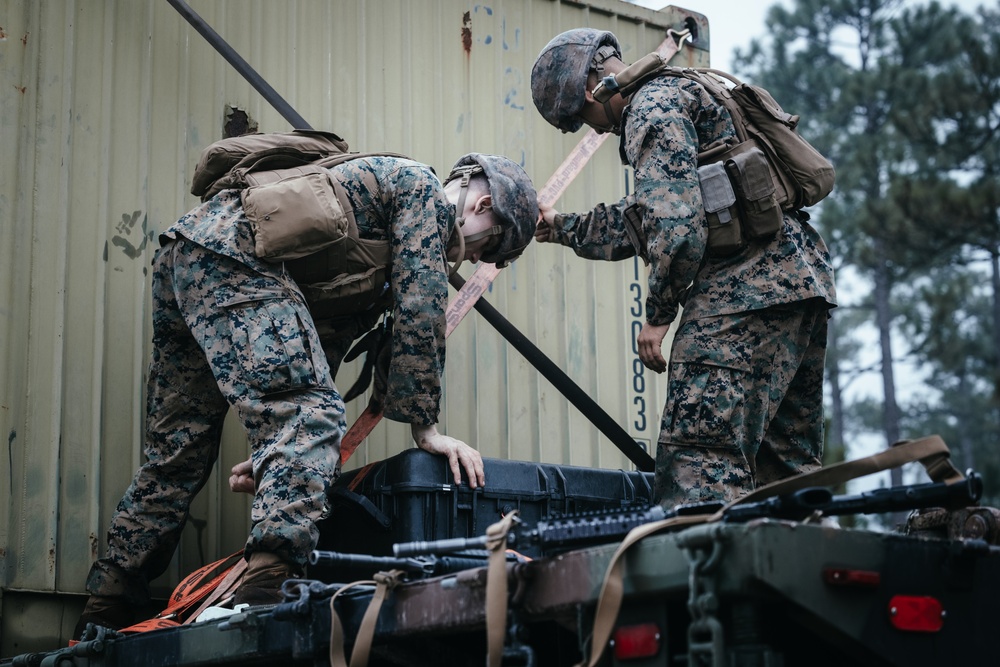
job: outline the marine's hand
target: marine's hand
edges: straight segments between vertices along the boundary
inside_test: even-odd
[[[555,217],[559,214],[552,206],[539,203],[539,217],[536,223],[536,229],[534,235],[535,240],[539,242],[553,242],[553,231],[555,224]]]
[[[255,493],[255,486],[253,477],[252,462],[248,459],[232,467],[229,482],[230,488],[232,492],[243,492],[251,495]]]
[[[663,373],[666,369],[667,365],[662,353],[662,343],[670,325],[652,325],[645,322],[637,338],[639,356],[644,366],[657,373]]]
[[[428,452],[442,455],[447,457],[453,474],[456,485],[461,483],[461,470],[465,469],[469,484],[473,488],[485,486],[484,467],[481,455],[478,451],[461,441],[446,435],[439,433],[434,425],[427,426],[412,424],[411,429],[412,437],[418,446]]]

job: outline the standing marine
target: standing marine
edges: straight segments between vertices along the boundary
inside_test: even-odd
[[[579,28],[558,35],[543,48],[534,65],[531,78],[533,102],[546,121],[564,132],[575,132],[585,124],[597,131],[619,134],[621,159],[634,169],[635,192],[619,202],[598,205],[586,214],[563,214],[543,205],[535,239],[565,245],[587,259],[619,260],[640,255],[650,266],[643,327],[638,337],[639,356],[646,367],[660,374],[669,368],[660,348],[670,325],[682,313],[670,352],[668,388],[656,453],[655,488],[661,505],[707,500],[730,501],[772,481],[821,467],[823,431],[823,386],[828,313],[836,304],[833,270],[826,244],[803,211],[785,211],[772,238],[747,243],[738,253],[718,257],[708,251],[708,228],[697,160],[699,153],[736,136],[731,115],[699,83],[680,77],[655,76],[624,99],[619,93],[601,103],[592,92],[604,78],[625,70],[619,42],[611,32]]]

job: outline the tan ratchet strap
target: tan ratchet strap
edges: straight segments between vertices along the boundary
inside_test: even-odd
[[[597,602],[589,661],[579,663],[578,667],[594,667],[600,659],[609,642],[622,602],[624,586],[623,578],[624,556],[631,546],[648,536],[666,529],[720,521],[727,509],[734,506],[796,491],[803,488],[815,486],[836,486],[851,480],[900,466],[913,461],[920,461],[934,482],[955,483],[965,478],[949,461],[950,451],[940,436],[934,435],[917,440],[900,442],[888,449],[871,456],[838,464],[778,481],[760,488],[730,503],[710,516],[680,516],[649,523],[634,529],[626,536],[611,558]]]
[[[196,622],[201,613],[225,600],[233,595],[240,584],[249,564],[240,553],[240,558],[233,564],[217,582],[213,582],[212,590],[188,616],[182,624],[190,624]]]
[[[517,511],[513,510],[506,515],[500,521],[493,524],[486,530],[487,542],[486,546],[489,554],[486,589],[486,623],[488,652],[487,667],[501,667],[506,631],[508,588],[506,558],[507,542],[508,536],[516,520]]]
[[[391,570],[393,571],[376,573],[373,580],[365,580],[354,582],[340,589],[330,599],[331,621],[331,632],[329,652],[329,660],[331,667],[367,667],[380,609],[389,591],[403,581],[405,574],[404,570]],[[347,590],[360,585],[375,585],[376,589],[364,616],[354,643],[349,665],[345,657],[343,628],[335,607],[336,598]]]

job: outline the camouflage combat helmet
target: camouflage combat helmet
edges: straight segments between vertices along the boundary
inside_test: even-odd
[[[585,103],[585,92],[589,71],[596,70],[600,78],[604,62],[611,57],[621,58],[621,49],[617,38],[610,32],[587,28],[568,30],[556,36],[545,46],[534,63],[531,75],[531,88],[534,104],[546,121],[564,132],[577,132],[584,122],[578,116]]]
[[[465,186],[475,174],[482,173],[488,180],[493,212],[502,222],[483,234],[501,236],[499,244],[491,244],[489,250],[481,256],[482,261],[503,267],[518,257],[532,240],[539,212],[536,193],[530,179],[521,167],[506,157],[476,153],[470,153],[460,158],[455,164],[445,183],[461,177]],[[463,209],[467,188],[463,187],[458,205],[459,215]],[[464,244],[477,240],[480,235],[464,237]]]

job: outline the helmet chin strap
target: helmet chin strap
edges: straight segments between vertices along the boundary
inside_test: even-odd
[[[619,135],[621,130],[619,122],[615,118],[613,110],[609,99],[603,102],[603,107],[608,125],[594,128],[596,132],[603,133],[609,132],[616,135]]]
[[[466,241],[462,228],[465,223],[465,205],[472,176],[483,171],[482,167],[477,165],[471,165],[453,170],[444,183],[448,184],[457,174],[461,174],[460,192],[456,212],[456,221],[445,252],[445,259],[447,264],[447,248],[451,247],[457,235],[459,253],[457,261],[449,270],[449,276],[456,275],[464,260]]]
[[[460,251],[459,258],[456,263],[450,270],[449,275],[454,275],[463,262],[465,253],[465,248],[470,244],[490,236],[502,236],[504,228],[500,225],[493,225],[488,229],[466,236],[458,223],[456,223],[458,247]],[[464,217],[461,223],[464,224]]]
[[[453,232],[453,237],[457,232],[457,237],[459,252],[457,261],[452,265],[449,271],[449,277],[456,275],[464,260],[465,249],[466,245],[464,235],[460,228],[463,223],[464,225],[464,218],[459,221],[456,221],[455,229]]]

